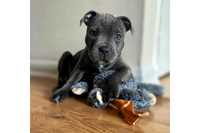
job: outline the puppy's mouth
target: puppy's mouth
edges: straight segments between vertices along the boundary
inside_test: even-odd
[[[108,64],[103,60],[102,60],[98,61],[99,66],[100,65],[103,65]]]
[[[108,61],[110,60],[105,57],[106,56],[101,55],[100,57],[99,55],[98,63],[101,65],[107,64],[112,62],[113,61]]]
[[[101,65],[112,63],[116,56],[112,59],[108,59],[107,57],[103,56],[97,56],[93,55],[90,53],[88,53],[88,54],[90,58],[93,62],[98,63]]]
[[[115,55],[112,59],[108,59],[105,57],[98,57],[100,56],[97,57],[88,52],[88,54],[91,60],[95,63],[100,64],[98,65],[103,65],[105,67],[109,65],[110,64],[111,64],[117,60],[118,55]]]
[[[108,66],[110,64],[111,64],[116,61],[118,57],[117,52],[113,51],[108,51],[109,53],[108,55],[104,54],[102,54],[99,50],[99,48],[90,48],[89,50],[88,48],[88,53],[89,57],[91,60],[93,62],[99,65]]]

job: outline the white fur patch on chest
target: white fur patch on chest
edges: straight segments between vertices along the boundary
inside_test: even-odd
[[[103,68],[105,67],[102,65],[99,66],[99,70],[101,73],[102,69]]]

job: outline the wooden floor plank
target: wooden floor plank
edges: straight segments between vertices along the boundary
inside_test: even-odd
[[[156,105],[152,107],[149,111],[150,115],[146,118],[141,119],[134,127],[128,124],[123,120],[123,116],[117,110],[110,106],[103,109],[97,109],[92,107],[88,105],[86,99],[82,98],[77,98],[71,97],[64,101],[58,104],[52,103],[50,99],[52,87],[56,85],[57,81],[56,80],[41,78],[31,77],[30,88],[30,106],[31,110],[30,115],[30,124],[31,130],[30,128],[31,133],[89,133],[99,133],[103,132],[110,133],[127,133],[131,132],[142,133],[161,133],[159,132],[165,133],[169,133],[169,129],[170,125],[169,120],[169,112],[170,102],[169,98],[157,97],[157,101]]]

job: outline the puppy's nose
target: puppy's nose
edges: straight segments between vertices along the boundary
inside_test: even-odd
[[[105,56],[109,55],[109,47],[105,46],[99,48],[99,53]]]

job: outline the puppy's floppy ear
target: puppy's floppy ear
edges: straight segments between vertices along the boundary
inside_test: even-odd
[[[88,11],[80,21],[80,26],[81,26],[83,22],[84,22],[87,27],[87,24],[92,18],[98,14],[97,12],[93,11],[89,11],[89,13]]]
[[[117,18],[121,19],[122,23],[123,22],[127,32],[128,31],[130,30],[132,34],[133,32],[133,30],[131,22],[127,17],[124,16],[120,16]]]

